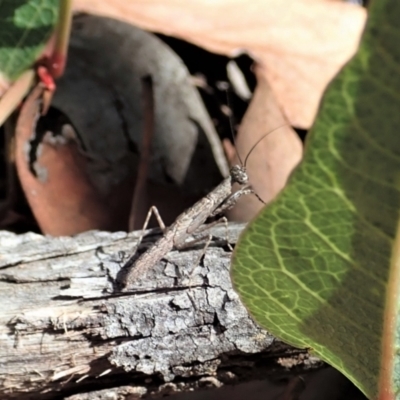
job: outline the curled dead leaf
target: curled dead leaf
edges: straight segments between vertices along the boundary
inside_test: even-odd
[[[123,208],[120,203],[113,211],[109,204],[113,202],[111,198],[104,198],[92,184],[86,172],[88,159],[81,152],[76,142],[67,138],[57,139],[48,131],[34,150],[31,145],[36,141],[36,124],[40,115],[41,99],[43,88],[38,85],[26,100],[21,110],[16,127],[16,163],[18,175],[29,204],[41,229],[45,233],[53,235],[70,235],[95,228],[109,230],[121,229],[120,225],[121,221],[120,214]],[[127,210],[129,210],[129,196],[128,199]],[[35,155],[31,154],[35,150]]]

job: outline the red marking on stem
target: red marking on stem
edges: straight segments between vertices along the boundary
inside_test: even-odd
[[[37,74],[40,80],[44,85],[46,89],[50,91],[54,91],[56,87],[53,76],[47,67],[43,65],[39,65],[37,68]]]

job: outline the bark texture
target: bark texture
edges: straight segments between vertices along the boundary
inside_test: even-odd
[[[139,232],[125,233],[88,232],[74,237],[52,238],[30,233],[21,235],[0,231],[0,398],[5,399],[102,399],[138,398],[233,383],[269,376],[282,376],[288,368],[295,365],[302,370],[319,365],[318,360],[312,359],[305,353],[284,345],[254,323],[231,286],[229,275],[230,253],[224,246],[226,231],[222,226],[212,230],[215,240],[198,266],[198,261],[202,248],[171,252],[129,293],[120,291],[118,283],[123,266],[134,251]],[[229,225],[229,241],[234,244],[243,225]],[[157,237],[153,230],[142,245],[146,246]]]

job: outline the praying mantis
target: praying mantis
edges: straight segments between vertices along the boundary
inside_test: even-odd
[[[203,240],[207,239],[204,252],[211,240],[211,234],[204,234],[187,242],[188,237],[193,234],[200,233],[211,225],[220,222],[221,218],[213,223],[203,226],[207,219],[214,217],[232,208],[240,197],[244,195],[252,194],[256,195],[259,200],[265,204],[261,198],[254,191],[249,183],[249,179],[246,168],[246,163],[251,153],[264,138],[281,127],[279,126],[261,137],[253,146],[248,153],[243,163],[233,166],[230,170],[230,175],[226,178],[215,188],[191,207],[187,209],[176,218],[175,222],[166,228],[156,207],[151,207],[147,215],[139,242],[143,237],[143,233],[153,213],[155,214],[160,226],[164,232],[163,236],[158,240],[133,263],[134,256],[127,262],[123,282],[124,290],[127,290],[134,285],[137,280],[142,277],[170,251],[175,248],[179,250],[189,247]],[[232,193],[232,184],[237,183],[241,186],[236,192]]]

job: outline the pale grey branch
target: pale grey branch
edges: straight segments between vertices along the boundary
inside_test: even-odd
[[[74,399],[105,398],[104,392],[122,398],[156,396],[161,394],[256,379],[274,372],[284,373],[286,366],[298,363],[303,370],[317,363],[305,354],[282,344],[253,322],[230,285],[229,273],[230,253],[217,246],[225,244],[226,229],[222,226],[211,230],[215,239],[208,249],[201,265],[192,266],[202,248],[192,250],[170,252],[129,292],[120,293],[116,279],[131,253],[139,234],[90,232],[71,238],[51,238],[33,234],[17,235],[0,231],[0,301],[3,309],[0,315],[0,397],[4,399],[48,399],[63,398]],[[230,224],[229,241],[234,244],[242,226]],[[148,245],[160,235],[151,234],[146,237],[142,246]]]

